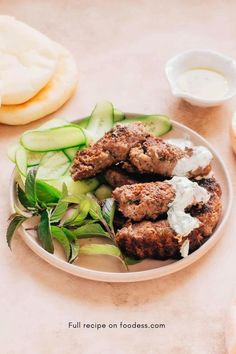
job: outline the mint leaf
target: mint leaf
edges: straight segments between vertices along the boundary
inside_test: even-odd
[[[93,219],[98,220],[102,220],[103,218],[102,211],[100,206],[96,199],[92,194],[88,193],[87,196],[90,203],[90,208],[89,213]]]
[[[52,186],[42,180],[37,180],[36,182],[36,186],[37,200],[41,203],[47,204],[52,203],[58,203],[58,202],[61,197],[61,193],[59,190]]]
[[[72,220],[70,224],[74,226],[77,226],[81,225],[87,216],[89,212],[90,208],[90,201],[86,199],[84,201],[83,199],[79,205],[78,215]]]
[[[8,226],[6,235],[7,243],[10,249],[11,249],[11,242],[14,235],[16,231],[27,218],[21,215],[19,215],[15,214],[10,222],[9,226]]]
[[[62,218],[61,224],[66,225],[70,225],[75,219],[79,214],[79,210],[77,205],[76,207],[70,207],[65,214],[63,220]]]
[[[71,243],[70,246],[70,256],[69,263],[73,263],[78,256],[79,252],[79,243],[77,242],[73,243]]]
[[[104,218],[111,230],[113,230],[113,223],[115,211],[116,206],[115,201],[113,198],[108,198],[104,200],[106,201],[105,202],[102,209],[102,213]]]
[[[85,199],[84,197],[80,196],[69,195],[69,196],[63,198],[63,201],[73,204],[78,204],[82,201],[81,200]]]
[[[65,183],[63,183],[62,190],[62,194],[60,199],[53,212],[50,218],[50,222],[52,223],[59,222],[62,218],[67,210],[68,206],[68,202],[64,202],[63,199],[63,198],[67,197],[68,193],[67,187],[66,187]]]
[[[70,257],[71,251],[70,244],[67,237],[61,228],[56,226],[51,226],[51,233],[54,238],[60,243],[65,253],[67,261],[71,260],[70,259]]]
[[[32,206],[36,206],[37,202],[36,187],[36,180],[37,168],[33,168],[31,169],[30,169],[27,175],[25,183],[25,195],[29,202],[30,202]]]
[[[18,184],[17,187],[17,195],[20,202],[23,207],[27,209],[31,209],[35,207],[35,204],[30,201],[26,196],[26,194],[21,188]]]
[[[80,227],[74,230],[73,231],[74,236],[77,238],[88,238],[96,236],[99,237],[105,237],[110,238],[108,232],[104,231],[104,230],[100,224],[96,223],[94,224],[87,224]]]
[[[62,229],[66,236],[70,243],[71,242],[76,240],[76,236],[75,238],[73,231],[70,230],[65,227],[60,228]]]
[[[49,219],[49,214],[48,210],[44,210],[41,215],[40,223],[39,223],[37,231],[39,239],[41,243],[43,248],[50,253],[54,253],[54,248],[52,240],[52,236],[51,231]]]

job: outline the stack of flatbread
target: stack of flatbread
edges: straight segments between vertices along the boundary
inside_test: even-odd
[[[0,18],[0,123],[12,125],[17,125],[26,124],[30,122],[43,117],[55,111],[67,101],[73,93],[77,82],[77,70],[75,62],[71,54],[63,47],[36,30],[12,17],[2,15]]]

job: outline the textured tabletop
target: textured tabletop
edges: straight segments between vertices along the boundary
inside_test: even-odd
[[[22,132],[40,124],[36,123],[22,127],[12,127],[0,125],[0,184],[1,188],[0,217],[1,244],[0,251],[0,316],[1,320],[0,341],[1,354],[164,354],[225,354],[224,329],[225,316],[235,283],[236,226],[235,207],[224,231],[224,236],[214,249],[193,265],[173,275],[160,279],[140,283],[124,284],[98,283],[74,277],[54,268],[32,253],[18,236],[14,241],[12,254],[5,244],[5,233],[9,211],[9,181],[13,166],[7,161],[6,152],[8,146]],[[223,1],[219,0],[194,1],[184,0],[135,1],[129,0],[115,1],[81,0],[0,0],[1,13],[12,15],[44,32],[52,38],[60,42],[72,52],[78,64],[79,72],[79,87],[73,98],[53,116],[72,119],[87,115],[98,100],[103,99],[111,100],[115,106],[124,111],[147,113],[164,113],[195,130],[207,139],[223,158],[231,175],[235,189],[236,163],[229,144],[228,131],[229,123],[236,106],[236,99],[219,108],[203,109],[195,108],[172,97],[164,73],[164,65],[170,57],[184,50],[195,48],[214,49],[236,58],[236,4],[234,0]],[[138,323],[165,323],[165,328],[154,329],[134,328],[68,329],[68,321],[87,323]]]

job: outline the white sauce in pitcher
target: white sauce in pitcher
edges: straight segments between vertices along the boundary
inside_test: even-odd
[[[177,84],[182,91],[203,99],[219,99],[225,96],[229,89],[228,83],[225,77],[221,74],[213,70],[204,68],[193,68],[193,69],[186,71],[179,76],[177,80]]]

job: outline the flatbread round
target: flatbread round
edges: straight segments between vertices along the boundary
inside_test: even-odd
[[[15,20],[13,17],[1,15],[0,18],[0,88],[1,104],[8,105],[23,103],[35,96],[49,81],[53,76],[56,66],[58,58],[58,53],[53,45],[53,41],[41,33],[22,22]]]
[[[38,94],[28,101],[22,104],[14,105],[2,105],[0,108],[0,123],[11,125],[23,125],[43,117],[55,111],[65,103],[70,98],[74,91],[77,83],[77,69],[76,64],[71,54],[65,48],[60,46],[57,43],[53,43],[59,52],[59,57],[55,72],[52,78],[48,83]]]

